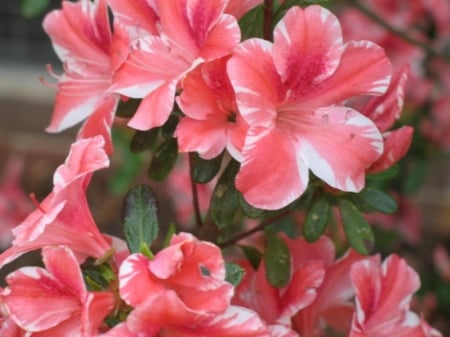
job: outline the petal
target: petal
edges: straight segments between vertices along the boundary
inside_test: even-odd
[[[293,316],[301,310],[305,310],[316,298],[317,294],[317,290],[324,280],[325,274],[325,269],[322,262],[310,262],[293,272],[291,280],[287,288],[283,293],[281,299],[281,303],[282,311],[278,319],[278,322],[283,322],[283,318],[290,320]]]
[[[118,98],[113,95],[109,95],[111,96],[106,97],[103,103],[97,110],[93,112],[91,116],[86,120],[79,132],[76,139],[84,139],[94,137],[98,135],[102,136],[105,142],[104,149],[105,147],[105,151],[109,156],[113,151],[113,147],[111,135],[111,129],[114,119],[114,114],[116,110],[118,102]]]
[[[126,258],[120,267],[119,273],[120,293],[122,299],[130,305],[135,307],[152,297],[157,296],[159,292],[163,291],[163,286],[159,284],[152,278],[148,268],[149,260],[141,254],[133,254]],[[139,288],[139,292],[135,290]]]
[[[408,64],[403,67],[394,75],[387,91],[384,95],[377,97],[373,97],[367,104],[362,113],[373,121],[382,132],[388,130],[400,116],[403,106],[405,93],[405,89],[408,77],[409,67]]]
[[[356,292],[357,308],[356,319],[359,324],[367,329],[376,328],[379,324],[389,325],[395,325],[402,321],[404,314],[409,308],[409,303],[413,293],[420,287],[420,281],[416,272],[407,265],[406,261],[395,255],[390,255],[380,267],[380,260],[378,256],[355,263],[352,267],[350,272],[350,276]]]
[[[89,180],[93,172],[109,166],[109,159],[104,149],[105,142],[102,136],[95,136],[97,137],[83,139],[79,140],[71,145],[71,148],[69,154],[64,163],[57,168],[53,177],[54,189],[54,193],[57,193],[65,188],[72,183],[77,182],[83,187],[85,184],[85,180]]]
[[[161,126],[167,121],[173,108],[174,104],[177,81],[176,80],[166,83],[156,89],[144,98],[140,104],[136,112],[127,125],[137,130],[149,130],[149,129]]]
[[[250,126],[256,125],[269,126],[272,122],[276,115],[276,106],[280,98],[284,96],[281,86],[281,80],[275,68],[272,58],[272,44],[268,41],[257,39],[249,39],[242,43],[233,51],[233,55],[229,61],[227,67],[229,76],[236,95],[236,101],[240,112]]]
[[[239,172],[236,178],[236,187],[243,195],[247,202],[253,206],[264,209],[279,209],[287,205],[298,198],[304,191],[308,183],[308,168],[305,162],[298,157],[295,145],[292,139],[276,130],[268,130],[256,127],[250,129],[243,151],[243,161]]]
[[[122,0],[107,0],[113,12],[115,20],[120,21],[133,37],[141,37],[147,35],[159,35],[158,28],[159,20],[159,16],[155,7],[156,7],[153,3],[145,0],[129,0],[125,2]]]
[[[290,91],[290,96],[299,97],[314,89],[319,83],[333,74],[339,63],[343,47],[342,35],[339,22],[335,16],[328,10],[320,6],[314,5],[303,9],[299,7],[292,7],[277,25],[274,31],[274,63],[285,85]]]
[[[84,303],[81,320],[83,331],[86,336],[96,336],[98,333],[99,327],[103,325],[104,320],[110,312],[114,309],[115,303],[115,295],[111,292],[104,291],[102,292],[90,292],[87,297]]]
[[[95,79],[65,76],[58,85],[58,92],[56,96],[51,122],[46,129],[47,132],[59,132],[68,128],[80,122],[89,116],[102,105],[109,95],[105,94],[109,87],[110,81],[108,77]]]
[[[229,55],[238,44],[241,37],[240,30],[236,20],[232,15],[222,15],[219,20],[209,32],[206,40],[200,52],[198,57],[206,61],[214,60],[225,56]]]
[[[200,51],[204,48],[208,41],[210,32],[220,19],[227,2],[226,0],[212,0],[206,2],[202,0],[177,0],[169,1],[159,0],[158,3],[160,12],[162,31],[167,35],[171,45],[181,52],[182,52],[184,57],[192,62],[198,56]],[[227,51],[218,57],[223,56],[231,50],[227,46],[228,43],[226,38],[225,44]],[[220,34],[217,36],[224,36]]]
[[[320,84],[317,89],[302,97],[302,103],[306,106],[316,107],[332,105],[341,102],[358,95],[381,95],[387,90],[391,77],[391,65],[382,48],[372,42],[366,41],[351,41],[345,45],[339,65],[334,74]]]
[[[77,298],[67,293],[67,289],[50,275],[46,270],[36,267],[24,267],[14,272],[7,277],[7,281],[9,285],[4,300],[12,317],[17,324],[26,330],[34,332],[49,329],[68,319],[74,313],[80,310],[81,306]]]
[[[56,281],[60,283],[61,286],[67,289],[68,294],[72,294],[74,298],[78,298],[82,304],[87,294],[83,277],[77,259],[71,250],[65,246],[54,246],[52,247],[44,247],[42,251],[43,259],[46,268]]]
[[[365,169],[379,157],[383,150],[383,144],[382,137],[375,125],[367,118],[352,109],[343,107],[333,107],[327,109],[323,109],[312,115],[305,116],[309,121],[305,123],[309,127],[302,127],[299,150],[303,159],[314,174],[332,187],[349,192],[356,192],[362,189],[365,183]]]
[[[72,71],[89,76],[93,74],[106,73],[109,71],[110,59],[111,34],[106,2],[106,0],[100,0],[95,3],[86,1],[75,3],[64,1],[61,10],[55,10],[49,13],[44,19],[43,26],[47,34],[51,37],[54,49],[60,58],[68,67]]]
[[[411,144],[414,131],[413,127],[407,126],[402,127],[384,135],[384,150],[382,155],[367,171],[367,173],[375,173],[380,172],[392,166],[407,154]]]
[[[198,152],[203,159],[211,159],[219,155],[223,151],[227,144],[227,123],[223,121],[209,120],[197,120],[186,117],[181,119],[176,129],[175,136],[178,140],[179,152]]]

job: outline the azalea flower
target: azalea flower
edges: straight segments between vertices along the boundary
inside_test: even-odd
[[[69,246],[82,260],[88,256],[100,259],[106,257],[111,251],[111,240],[101,234],[91,215],[86,197],[86,190],[93,172],[102,168],[109,166],[109,159],[104,149],[105,143],[101,135],[93,138],[82,139],[72,144],[70,153],[64,164],[59,166],[54,175],[54,189],[21,224],[13,229],[14,240],[11,247],[0,255],[0,267],[27,252],[47,246],[63,244]]]
[[[255,310],[269,327],[272,336],[299,336],[291,327],[291,318],[300,311],[308,307],[315,299],[317,295],[317,290],[324,280],[325,272],[323,263],[319,257],[299,259],[297,255],[292,257],[291,262],[292,274],[288,283],[285,287],[277,288],[271,285],[268,281],[266,275],[266,267],[264,261],[261,261],[257,270],[254,270],[250,263],[246,261],[238,262],[245,271],[244,278],[236,289],[236,294],[233,299],[234,304],[243,306]],[[291,240],[282,235],[285,241],[291,241],[289,247],[291,252],[294,245],[296,250],[307,251],[310,249],[314,251],[319,251],[314,248],[318,244],[307,244],[303,239]]]
[[[334,243],[327,236],[322,236],[319,240],[313,243],[308,243],[303,239],[289,240],[285,240],[289,247],[294,260],[300,261],[319,262],[323,263],[324,273],[323,281],[316,290],[316,295],[311,304],[298,312],[292,319],[293,325],[300,335],[312,337],[325,336],[326,328],[331,327],[335,330],[344,332],[349,330],[354,310],[353,299],[354,293],[349,274],[351,266],[357,261],[365,258],[351,249],[336,260],[336,253]]]
[[[243,16],[249,11],[255,7],[263,3],[263,0],[230,0],[227,5],[225,12],[230,14],[236,17],[238,20]]]
[[[238,109],[249,125],[249,129],[242,152],[241,168],[236,178],[236,187],[251,205],[265,209],[279,209],[298,198],[307,187],[309,170],[329,185],[343,191],[357,192],[364,187],[365,169],[379,157],[383,151],[382,137],[374,123],[358,112],[342,105],[343,101],[358,95],[379,95],[385,92],[390,80],[390,63],[380,47],[368,41],[351,41],[343,44],[339,22],[330,11],[316,5],[305,8],[292,7],[274,29],[274,43],[259,39],[247,39],[235,49],[228,65],[230,80],[235,91]]]
[[[381,265],[380,256],[377,255],[356,263],[351,267],[350,275],[356,294],[356,308],[349,337],[375,337],[394,336],[435,337],[442,336],[437,330],[433,329],[424,321],[409,309],[411,298],[414,292],[418,290],[420,283],[419,277],[415,271],[407,265],[406,261],[395,255],[391,255]]]
[[[225,57],[201,65],[191,72],[183,83],[183,90],[177,101],[180,108],[185,115],[180,121],[175,133],[178,140],[179,152],[198,152],[203,159],[211,159],[217,156],[226,148],[233,157],[240,158],[240,152],[244,144],[246,132],[248,128],[247,124],[238,111],[235,100],[235,96],[226,72],[226,63],[230,57]]]
[[[128,58],[115,75],[112,90],[132,98],[144,98],[128,125],[135,129],[144,130],[163,125],[167,120],[173,107],[175,95],[179,83],[189,71],[199,64],[219,58],[229,54],[238,43],[240,38],[240,32],[235,17],[223,13],[228,1],[224,0],[201,1],[197,0],[155,0],[160,22],[160,30],[159,35],[152,35],[141,38],[133,46]]]
[[[44,30],[50,37],[56,53],[63,63],[64,73],[60,76],[54,75],[58,80],[56,97],[52,119],[47,129],[50,132],[59,132],[87,119],[78,134],[78,138],[86,138],[101,134],[105,139],[108,153],[112,153],[112,145],[110,137],[110,130],[115,112],[119,99],[119,95],[109,92],[113,73],[126,56],[128,44],[127,36],[116,23],[113,35],[111,31],[106,0],[97,0],[93,2],[89,0],[82,0],[75,3],[68,1],[62,1],[62,10],[54,10],[45,17],[43,24]]]
[[[6,279],[8,287],[2,291],[1,295],[12,320],[19,326],[36,337],[55,336],[67,337],[78,336],[94,336],[106,317],[113,308],[115,301],[114,294],[109,292],[91,292],[87,291],[76,257],[68,247],[57,246],[43,248],[42,252],[45,269],[40,267],[23,267],[10,274]]]
[[[119,275],[121,296],[125,302],[134,308],[129,315],[126,322],[128,329],[140,336],[153,336],[158,333],[167,336],[192,336],[196,335],[213,336],[267,336],[267,329],[254,312],[243,308],[230,306],[230,301],[233,294],[233,286],[225,281],[225,265],[219,248],[211,243],[198,240],[190,234],[181,233],[172,237],[170,245],[159,252],[151,260],[139,253],[130,255],[120,267]]]

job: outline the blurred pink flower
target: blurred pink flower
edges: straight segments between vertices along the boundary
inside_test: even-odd
[[[67,337],[80,336],[94,336],[108,314],[113,309],[115,301],[114,294],[109,292],[88,292],[85,285],[76,257],[68,247],[58,246],[42,248],[43,260],[46,269],[39,267],[23,267],[8,275],[6,279],[8,287],[4,289],[1,295],[12,320],[19,326],[36,337],[53,336]]]
[[[112,145],[110,135],[110,130],[119,98],[119,95],[108,92],[110,87],[113,73],[126,55],[122,55],[128,47],[127,37],[121,30],[119,25],[115,25],[114,34],[112,34],[109,21],[106,0],[97,0],[93,2],[89,0],[82,0],[75,3],[68,1],[62,1],[62,10],[54,10],[45,17],[43,24],[44,29],[51,39],[56,53],[63,63],[64,73],[60,77],[53,74],[58,80],[57,91],[53,114],[50,124],[46,130],[50,132],[59,132],[80,122],[87,118],[79,133],[77,138],[86,138],[101,135],[105,138],[107,152],[112,153]]]
[[[18,158],[12,158],[7,161],[0,184],[0,251],[8,247],[13,239],[12,229],[23,221],[32,210],[32,205],[30,197],[26,194],[21,185],[20,179],[23,169],[23,162]]]
[[[406,261],[395,255],[390,255],[381,265],[380,256],[374,256],[353,264],[350,273],[351,279],[356,292],[356,309],[349,337],[381,337],[386,336],[443,337],[440,333],[432,328],[424,321],[409,309],[411,298],[414,292],[418,290],[420,283],[419,277],[415,271],[407,265]]]
[[[173,107],[176,90],[179,83],[189,71],[193,69],[196,65],[228,55],[238,43],[240,38],[240,30],[234,17],[223,12],[227,4],[227,0],[212,0],[207,2],[199,0],[176,0],[170,1],[156,0],[160,24],[159,35],[150,35],[138,40],[132,47],[129,57],[116,73],[112,90],[121,94],[135,98],[144,98],[128,125],[136,129],[145,130],[163,125],[167,120]]]
[[[390,63],[381,47],[367,41],[352,41],[343,43],[339,22],[333,14],[322,7],[314,5],[304,9],[292,7],[274,29],[274,43],[259,39],[247,39],[236,48],[228,64],[228,71],[236,96],[238,108],[249,126],[242,154],[243,158],[240,171],[236,178],[236,186],[251,205],[266,209],[279,209],[298,198],[307,187],[309,170],[332,187],[342,190],[356,192],[364,188],[364,170],[379,157],[383,150],[382,137],[373,122],[358,112],[341,104],[344,101],[358,95],[379,95],[385,92],[390,80]]]
[[[82,259],[88,257],[103,258],[112,252],[111,240],[101,234],[93,219],[87,202],[86,191],[92,175],[95,171],[109,166],[109,159],[104,149],[105,143],[101,135],[93,138],[83,139],[72,144],[70,152],[64,164],[59,166],[54,175],[54,189],[21,224],[13,229],[14,239],[12,247],[7,250],[0,255],[0,266],[10,262],[26,252],[53,245],[68,245]]]

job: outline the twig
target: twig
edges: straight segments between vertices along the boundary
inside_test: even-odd
[[[265,40],[272,41],[273,39],[273,32],[272,28],[273,24],[273,0],[264,0],[264,10],[263,33],[263,37]]]
[[[217,245],[221,248],[224,248],[230,246],[243,239],[264,229],[264,228],[281,219],[287,215],[291,213],[289,212],[291,211],[287,210],[278,214],[271,218],[262,221],[260,224],[253,228],[247,231],[238,234],[232,238],[223,242]]]
[[[199,202],[198,194],[197,185],[194,179],[194,153],[189,153],[189,164],[190,176],[193,204],[194,212],[197,226],[199,227],[203,227],[203,222],[200,209]]]

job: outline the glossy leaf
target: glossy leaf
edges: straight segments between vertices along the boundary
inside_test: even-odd
[[[261,5],[252,9],[248,12],[239,20],[239,24],[242,34],[242,41],[250,38],[257,37],[262,38],[263,34],[264,7]]]
[[[214,189],[212,196],[210,209],[210,213],[213,220],[219,227],[224,228],[231,225],[239,206],[239,194],[235,187],[234,183],[235,177],[239,169],[239,163],[233,160],[232,159],[223,173]]]
[[[331,207],[325,195],[323,195],[314,201],[307,213],[303,229],[303,233],[306,241],[311,242],[317,241],[320,237],[325,231],[330,215]]]
[[[244,214],[248,217],[254,219],[262,217],[265,211],[261,209],[257,208],[254,207],[249,204],[248,203],[242,195],[243,194],[239,193],[239,205]]]
[[[193,162],[194,167],[193,168],[193,177],[195,182],[202,184],[208,183],[210,181],[216,176],[220,169],[223,157],[223,153],[218,156],[209,160],[202,159],[197,153],[193,154],[194,159]]]
[[[242,250],[246,257],[249,262],[255,270],[257,270],[261,261],[263,254],[256,248],[252,246],[244,245],[239,245],[239,248],[242,249]]]
[[[156,238],[159,230],[159,209],[156,196],[150,187],[145,185],[138,185],[129,191],[124,200],[122,211],[122,222],[123,222],[125,238],[129,249],[131,253],[136,253],[140,252],[150,257],[152,256],[149,247]]]
[[[279,237],[275,235],[269,234],[267,238],[267,242],[265,251],[264,256],[264,260],[266,268],[266,276],[269,283],[275,287],[279,288],[283,287],[287,285],[290,279],[291,271],[291,258],[289,250],[285,242]]]
[[[239,265],[232,263],[226,262],[225,266],[226,270],[226,281],[236,287],[242,280],[244,276],[244,270]]]
[[[369,224],[355,205],[350,200],[343,198],[339,198],[338,203],[343,222],[344,231],[350,244],[355,250],[364,255],[368,255],[374,246],[374,235]]]
[[[397,211],[397,204],[394,198],[388,194],[378,189],[370,187],[367,187],[360,192],[352,194],[351,201],[357,206],[360,211],[369,213],[372,212],[379,212],[389,214],[391,214]]]
[[[142,151],[155,148],[159,133],[159,128],[155,128],[147,131],[139,131],[141,130],[136,131],[131,140],[130,146],[131,152],[136,153],[142,152]]]
[[[168,175],[175,164],[178,156],[178,146],[176,140],[172,138],[165,141],[158,146],[154,153],[147,172],[149,177],[157,181],[163,181]]]

